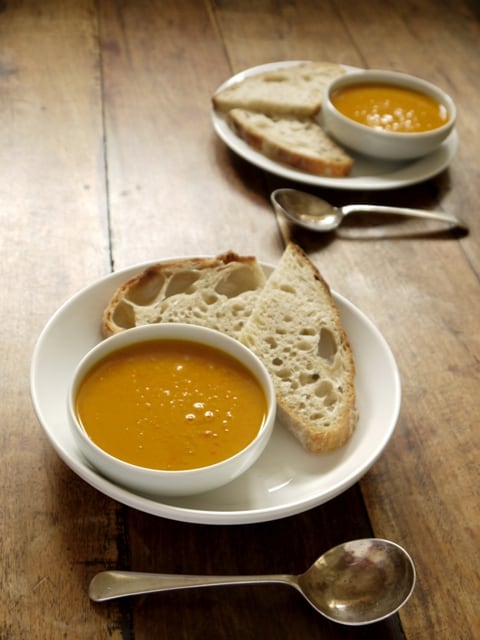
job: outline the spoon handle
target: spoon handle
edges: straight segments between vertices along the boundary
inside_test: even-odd
[[[398,207],[376,205],[360,204],[342,206],[342,211],[345,216],[355,212],[364,213],[375,213],[401,215],[421,218],[442,221],[459,228],[467,230],[467,225],[459,218],[447,212],[437,212],[426,210]]]
[[[170,590],[221,585],[235,585],[251,583],[286,583],[296,587],[294,577],[287,575],[205,576],[148,573],[127,571],[105,571],[97,574],[91,581],[89,588],[89,596],[93,601],[100,602],[130,595],[137,595]]]

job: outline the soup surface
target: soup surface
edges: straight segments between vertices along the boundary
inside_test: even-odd
[[[89,371],[80,385],[76,399],[77,415],[88,435],[97,445],[115,457],[142,467],[167,470],[183,470],[210,465],[236,454],[255,438],[266,417],[267,403],[263,389],[249,369],[228,354],[205,345],[186,341],[166,340],[144,342],[121,349],[108,356]]]
[[[415,133],[429,131],[440,127],[448,121],[448,114],[445,107],[427,95],[404,87],[385,84],[361,84],[357,85],[341,88],[333,94],[331,101],[336,108],[344,115],[355,121],[373,128],[402,133]]]

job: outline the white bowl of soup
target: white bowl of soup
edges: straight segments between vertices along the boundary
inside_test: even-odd
[[[94,347],[78,364],[69,390],[68,407],[70,422],[77,445],[87,460],[101,473],[115,483],[147,495],[183,496],[207,491],[231,482],[255,463],[268,443],[275,423],[276,403],[272,381],[264,365],[252,352],[236,340],[214,330],[189,324],[166,323],[132,328],[108,338]]]
[[[332,81],[326,89],[321,117],[326,130],[340,144],[360,154],[390,160],[411,160],[431,153],[447,138],[456,123],[456,107],[450,96],[438,87],[424,80],[411,75],[391,71],[367,70],[349,73]]]

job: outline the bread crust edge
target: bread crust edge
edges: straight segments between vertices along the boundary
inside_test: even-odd
[[[104,338],[109,337],[128,329],[121,328],[117,326],[113,319],[117,307],[122,300],[126,298],[129,291],[133,288],[141,285],[145,283],[150,279],[154,278],[158,273],[186,269],[200,270],[222,266],[234,262],[249,264],[256,262],[255,256],[241,256],[230,250],[218,255],[215,257],[197,257],[182,259],[173,259],[163,262],[154,263],[129,279],[118,288],[111,297],[103,313],[101,325],[101,331]]]

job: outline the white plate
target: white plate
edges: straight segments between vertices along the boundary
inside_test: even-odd
[[[245,160],[262,169],[284,178],[315,186],[352,190],[385,190],[407,186],[429,179],[442,171],[449,165],[455,154],[458,146],[458,135],[455,129],[437,150],[428,155],[413,161],[405,162],[389,162],[349,152],[355,160],[351,174],[344,178],[336,178],[316,176],[287,166],[269,159],[252,148],[232,131],[223,115],[213,109],[211,114],[215,131],[227,146]],[[303,61],[288,61],[271,63],[251,68],[235,75],[217,89],[219,91],[248,77],[266,71],[273,71],[283,67],[298,65]],[[344,67],[348,71],[355,71],[354,67]]]
[[[34,350],[31,368],[31,394],[37,416],[48,438],[59,455],[70,468],[93,487],[124,504],[154,515],[185,522],[217,524],[240,524],[273,520],[298,513],[328,501],[354,484],[369,468],[382,452],[393,432],[399,412],[401,391],[398,371],[393,355],[379,331],[356,307],[338,294],[334,294],[356,358],[359,423],[350,441],[336,452],[319,456],[306,453],[281,424],[276,424],[273,436],[263,455],[251,469],[238,479],[223,488],[193,497],[157,500],[131,492],[110,482],[89,465],[75,445],[67,420],[67,390],[76,365],[85,353],[101,340],[100,321],[106,303],[118,286],[148,265],[139,265],[107,276],[73,296],[51,318],[40,335]],[[272,268],[264,265],[267,272]]]

